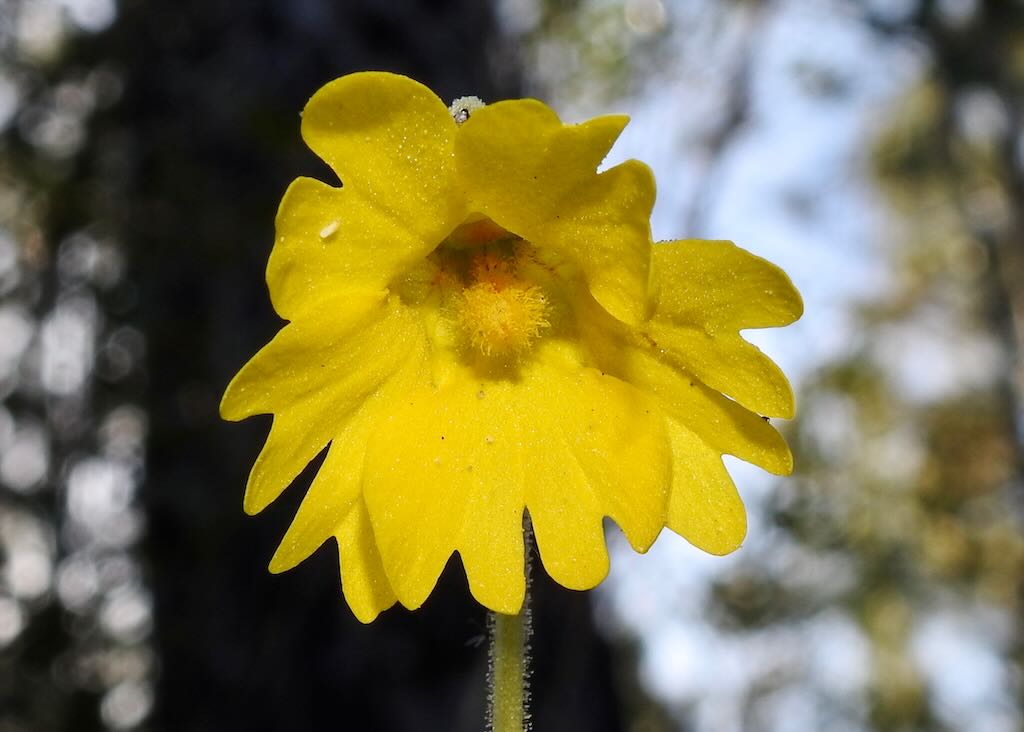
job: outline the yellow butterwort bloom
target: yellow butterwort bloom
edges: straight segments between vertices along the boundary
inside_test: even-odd
[[[708,553],[723,554],[738,548],[746,532],[745,510],[721,459],[727,453],[781,475],[792,471],[792,457],[784,441],[763,416],[790,418],[794,408],[792,391],[783,373],[738,331],[789,324],[803,312],[800,297],[783,271],[730,243],[692,240],[652,244],[649,223],[656,188],[650,169],[636,160],[595,172],[628,119],[611,115],[567,126],[545,105],[532,99],[499,102],[456,115],[428,89],[409,78],[385,73],[356,73],[328,83],[311,98],[302,115],[302,137],[342,180],[341,188],[305,177],[292,182],[280,206],[267,276],[273,307],[288,323],[231,381],[220,409],[226,420],[273,413],[271,433],[250,474],[243,507],[251,514],[266,508],[326,445],[327,454],[269,568],[276,573],[297,565],[332,536],[338,541],[344,595],[358,619],[368,622],[397,601],[412,609],[423,604],[452,553],[459,552],[473,597],[495,612],[518,613],[525,595],[523,512],[529,512],[543,568],[568,589],[594,588],[610,568],[602,519],[610,516],[638,552],[647,551],[665,525]]]

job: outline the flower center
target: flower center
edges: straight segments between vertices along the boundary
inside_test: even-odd
[[[517,254],[514,250],[508,257],[487,247],[471,255],[469,262],[469,278],[456,303],[456,319],[460,329],[470,344],[486,356],[516,356],[525,352],[549,324],[547,319],[548,301],[541,289],[517,276]]]
[[[434,251],[392,285],[395,292],[407,305],[421,310],[432,346],[438,352],[456,353],[474,366],[489,369],[516,368],[542,337],[558,335],[565,326],[568,313],[565,289],[560,267],[531,244],[482,215],[473,213],[445,239]]]

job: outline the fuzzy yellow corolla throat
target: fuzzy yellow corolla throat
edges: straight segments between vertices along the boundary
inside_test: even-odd
[[[477,216],[456,229],[427,259],[436,269],[432,279],[444,312],[453,322],[462,348],[506,362],[514,361],[526,354],[537,340],[550,326],[549,315],[552,300],[560,295],[530,274],[543,270],[536,249],[529,243],[486,218]]]
[[[471,257],[469,281],[463,290],[456,306],[459,325],[471,345],[487,356],[514,356],[524,353],[550,323],[546,320],[547,298],[539,287],[514,275],[521,252],[509,254],[484,252]]]
[[[292,182],[280,204],[267,278],[272,305],[286,324],[231,380],[220,408],[227,420],[272,413],[270,434],[249,475],[243,508],[254,514],[273,502],[320,452],[327,452],[269,567],[276,572],[294,567],[331,539],[337,544],[343,593],[355,615],[366,623],[397,602],[414,609],[426,600],[451,556],[458,553],[473,597],[493,611],[516,613],[525,594],[523,520],[529,513],[543,570],[564,587],[586,590],[602,581],[610,567],[603,526],[609,517],[636,551],[646,551],[665,527],[714,555],[736,550],[746,534],[746,511],[721,458],[727,453],[781,475],[793,470],[789,448],[766,417],[790,418],[794,411],[793,391],[779,368],[740,335],[743,329],[786,326],[803,312],[800,297],[782,270],[729,242],[684,240],[652,244],[649,221],[655,194],[653,175],[644,164],[632,160],[597,171],[627,119],[612,115],[569,126],[539,100],[523,99],[487,104],[465,97],[450,106],[406,76],[372,72],[347,75],[320,88],[303,110],[302,137],[342,180],[341,188],[305,177]]]

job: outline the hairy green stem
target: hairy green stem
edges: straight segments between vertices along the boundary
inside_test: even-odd
[[[492,732],[524,732],[526,728],[526,714],[525,710],[527,661],[526,656],[526,608],[519,615],[508,615],[497,613],[490,613],[491,636],[490,715]]]
[[[523,603],[518,615],[509,615],[493,612],[489,613],[490,644],[488,686],[488,719],[490,732],[528,732],[530,727],[529,708],[529,642],[531,630],[530,594],[531,576],[531,555],[533,547],[532,525],[528,513],[524,518],[525,578],[525,591]]]

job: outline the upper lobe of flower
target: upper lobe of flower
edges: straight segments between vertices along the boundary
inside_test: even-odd
[[[580,125],[563,125],[549,108],[533,99],[501,102],[456,115],[424,86],[402,76],[362,72],[338,79],[316,92],[303,113],[302,136],[343,182],[338,188],[304,177],[292,183],[281,204],[267,278],[274,307],[290,323],[235,376],[221,404],[225,419],[271,412],[274,426],[246,486],[245,510],[256,513],[270,503],[327,444],[331,447],[271,565],[275,572],[294,566],[332,536],[338,540],[344,593],[357,616],[367,622],[397,600],[410,608],[422,604],[452,553],[459,552],[474,597],[495,611],[516,612],[523,599],[523,515],[529,511],[544,569],[564,586],[581,589],[597,585],[609,570],[602,520],[610,516],[638,551],[645,551],[665,525],[709,552],[724,553],[738,547],[746,530],[744,510],[720,457],[729,453],[781,474],[793,468],[787,445],[761,415],[789,417],[794,409],[791,388],[779,369],[738,334],[744,328],[784,325],[800,316],[800,298],[780,269],[726,242],[671,242],[652,246],[649,223],[655,188],[649,168],[633,160],[597,174],[597,168],[627,121],[621,116],[601,117]]]

